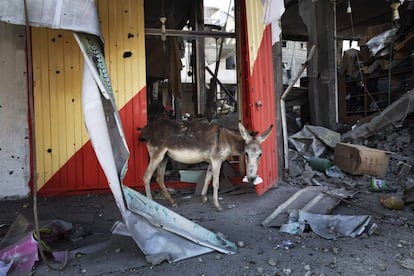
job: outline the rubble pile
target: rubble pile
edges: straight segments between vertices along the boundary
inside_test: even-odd
[[[357,173],[355,174],[346,172],[336,165],[344,162],[335,162],[335,148],[325,147],[322,154],[316,159],[329,161],[326,170],[322,170],[311,162],[312,158],[307,151],[302,148],[295,147],[292,143],[290,144],[289,173],[288,183],[297,187],[320,186],[326,186],[333,189],[342,188],[359,193],[372,193],[372,198],[381,201],[386,208],[385,204],[398,198],[399,202],[406,198],[405,206],[408,211],[413,199],[409,200],[407,193],[414,190],[414,113],[410,113],[403,122],[390,124],[383,128],[374,131],[370,137],[354,140],[360,144],[344,143],[340,143],[347,145],[364,146],[364,149],[375,150],[379,150],[387,156],[386,160],[368,160],[365,165],[370,166],[376,162],[386,162],[386,167],[383,175],[372,173]],[[381,192],[382,198],[381,200],[377,197],[376,192]],[[383,183],[383,187],[379,186],[376,191],[373,186]],[[384,200],[389,197],[394,197],[390,200]],[[395,204],[395,206],[401,207],[401,205]],[[318,152],[322,152],[319,148]]]

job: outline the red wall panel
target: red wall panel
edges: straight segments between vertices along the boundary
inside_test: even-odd
[[[272,133],[262,145],[263,153],[258,173],[263,179],[263,183],[256,186],[256,192],[259,196],[275,185],[278,179],[277,160],[276,133],[277,129],[276,122],[276,107],[274,87],[273,68],[273,59],[271,39],[271,26],[269,25],[265,28],[257,55],[251,68],[249,54],[249,46],[247,20],[242,20],[242,34],[241,38],[242,48],[242,82],[243,120],[246,126],[250,129],[262,132],[267,129],[270,125],[273,125]],[[241,10],[242,18],[246,19],[246,15],[244,1],[242,2]]]

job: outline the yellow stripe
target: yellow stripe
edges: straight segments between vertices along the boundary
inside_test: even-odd
[[[257,55],[263,35],[264,30],[266,26],[263,23],[263,17],[264,13],[263,8],[261,1],[253,1],[249,0],[251,1],[246,1],[246,15],[248,31],[248,36],[250,64],[252,70],[255,61],[257,57]]]

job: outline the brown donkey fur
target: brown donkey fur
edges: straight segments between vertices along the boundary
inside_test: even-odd
[[[142,129],[138,140],[145,142],[147,146],[150,159],[143,178],[147,197],[152,199],[150,184],[153,173],[157,170],[157,175],[156,179],[160,186],[162,193],[170,202],[173,206],[177,206],[166,188],[164,181],[164,176],[168,159],[166,155],[175,161],[186,164],[194,164],[204,162],[209,164],[202,192],[202,198],[203,202],[207,202],[207,192],[209,183],[213,180],[213,203],[218,210],[222,210],[218,200],[219,177],[222,163],[231,156],[241,155],[245,155],[246,167],[246,176],[251,184],[256,178],[257,170],[262,152],[260,144],[270,135],[272,127],[271,125],[263,134],[258,137],[248,132],[240,121],[239,124],[239,131],[229,129],[221,126],[215,123],[211,123],[206,120],[180,121],[176,121],[165,119],[161,119],[148,124]]]

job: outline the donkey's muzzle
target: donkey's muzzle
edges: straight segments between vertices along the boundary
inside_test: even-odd
[[[263,179],[259,176],[254,177],[250,177],[244,176],[243,180],[241,181],[246,182],[252,185],[257,185],[263,182]]]

